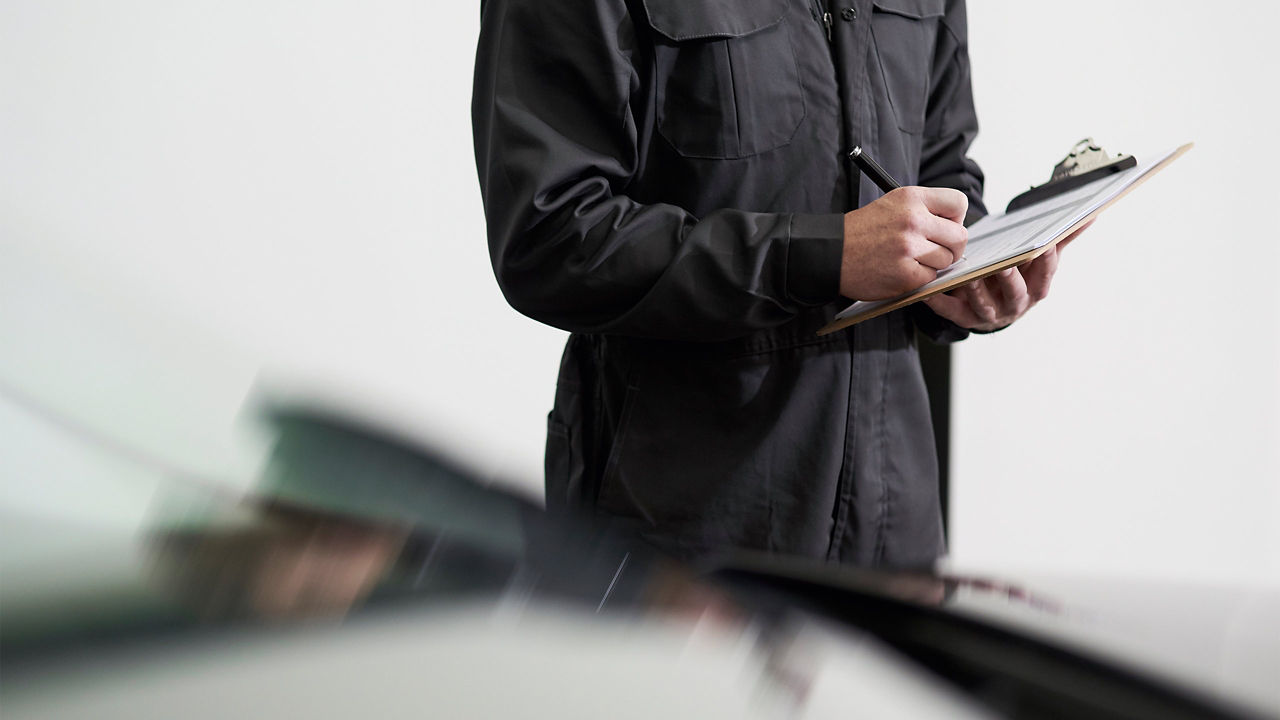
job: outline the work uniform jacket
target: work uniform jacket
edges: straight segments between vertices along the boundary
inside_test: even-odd
[[[483,3],[473,102],[474,136],[493,267],[506,299],[528,317],[570,331],[547,433],[547,508],[588,507],[681,557],[701,557],[739,547],[868,565],[913,565],[932,562],[943,550],[935,445],[915,340],[917,328],[942,341],[965,335],[919,305],[820,338],[815,332],[849,302],[838,295],[844,214],[882,194],[845,157],[858,144],[902,183],[953,187],[980,203],[982,173],[965,155],[977,129],[969,77],[964,0],[624,0],[488,0]]]

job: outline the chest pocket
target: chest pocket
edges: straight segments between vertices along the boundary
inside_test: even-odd
[[[789,144],[805,115],[805,105],[794,45],[785,18],[789,0],[642,0],[650,27],[654,30],[657,131],[684,157],[730,159],[753,156]]]
[[[945,0],[875,0],[871,31],[876,57],[899,128],[909,134],[919,134],[923,131],[929,91],[929,81],[936,42],[939,20],[945,13]]]

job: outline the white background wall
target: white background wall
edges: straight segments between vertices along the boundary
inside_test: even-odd
[[[0,475],[6,511],[121,527],[137,521],[169,464],[243,487],[260,459],[261,441],[241,423],[243,405],[261,386],[310,389],[438,440],[494,478],[538,493],[544,422],[563,336],[509,310],[491,280],[471,151],[468,95],[478,8],[472,3],[363,2],[202,2],[10,0],[0,5]],[[953,533],[960,563],[1206,577],[1280,576],[1278,428],[1280,293],[1266,278],[1277,265],[1275,153],[1268,132],[1279,125],[1273,75],[1280,57],[1268,36],[1280,17],[1271,5],[1223,14],[1189,3],[1032,3],[974,2],[971,12],[976,89],[985,132],[974,152],[987,169],[993,206],[1039,179],[1076,139],[1090,133],[1112,148],[1138,153],[1196,139],[1196,151],[1110,213],[1069,252],[1053,299],[1016,330],[967,344],[959,352]],[[68,421],[149,456],[143,463],[68,431]]]
[[[1273,77],[1280,69],[1274,29],[1280,21],[1280,8],[1271,2],[1228,13],[1190,2],[1105,2],[1041,3],[972,1],[971,20],[975,90],[984,131],[973,151],[988,172],[988,200],[997,208],[1030,183],[1046,180],[1051,167],[1077,138],[1090,134],[1110,149],[1140,154],[1195,140],[1196,149],[1107,213],[1066,255],[1052,297],[1015,329],[965,344],[957,351],[954,456],[953,553],[962,562],[983,565],[1052,566],[1096,573],[1240,578],[1258,573],[1280,583],[1280,290],[1269,275],[1280,266],[1280,233],[1272,217],[1280,203],[1275,132],[1280,126],[1280,102]]]

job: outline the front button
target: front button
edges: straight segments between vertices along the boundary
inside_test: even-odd
[[[847,7],[842,10],[841,15],[842,19],[846,21],[853,21],[856,17],[856,10],[853,8]]]

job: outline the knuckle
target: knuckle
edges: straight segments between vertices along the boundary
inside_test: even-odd
[[[914,260],[914,251],[913,232],[905,231],[895,235],[895,249],[900,256],[910,260]]]
[[[917,207],[913,207],[904,214],[904,226],[910,232],[923,234],[927,226],[927,212],[921,208]]]

